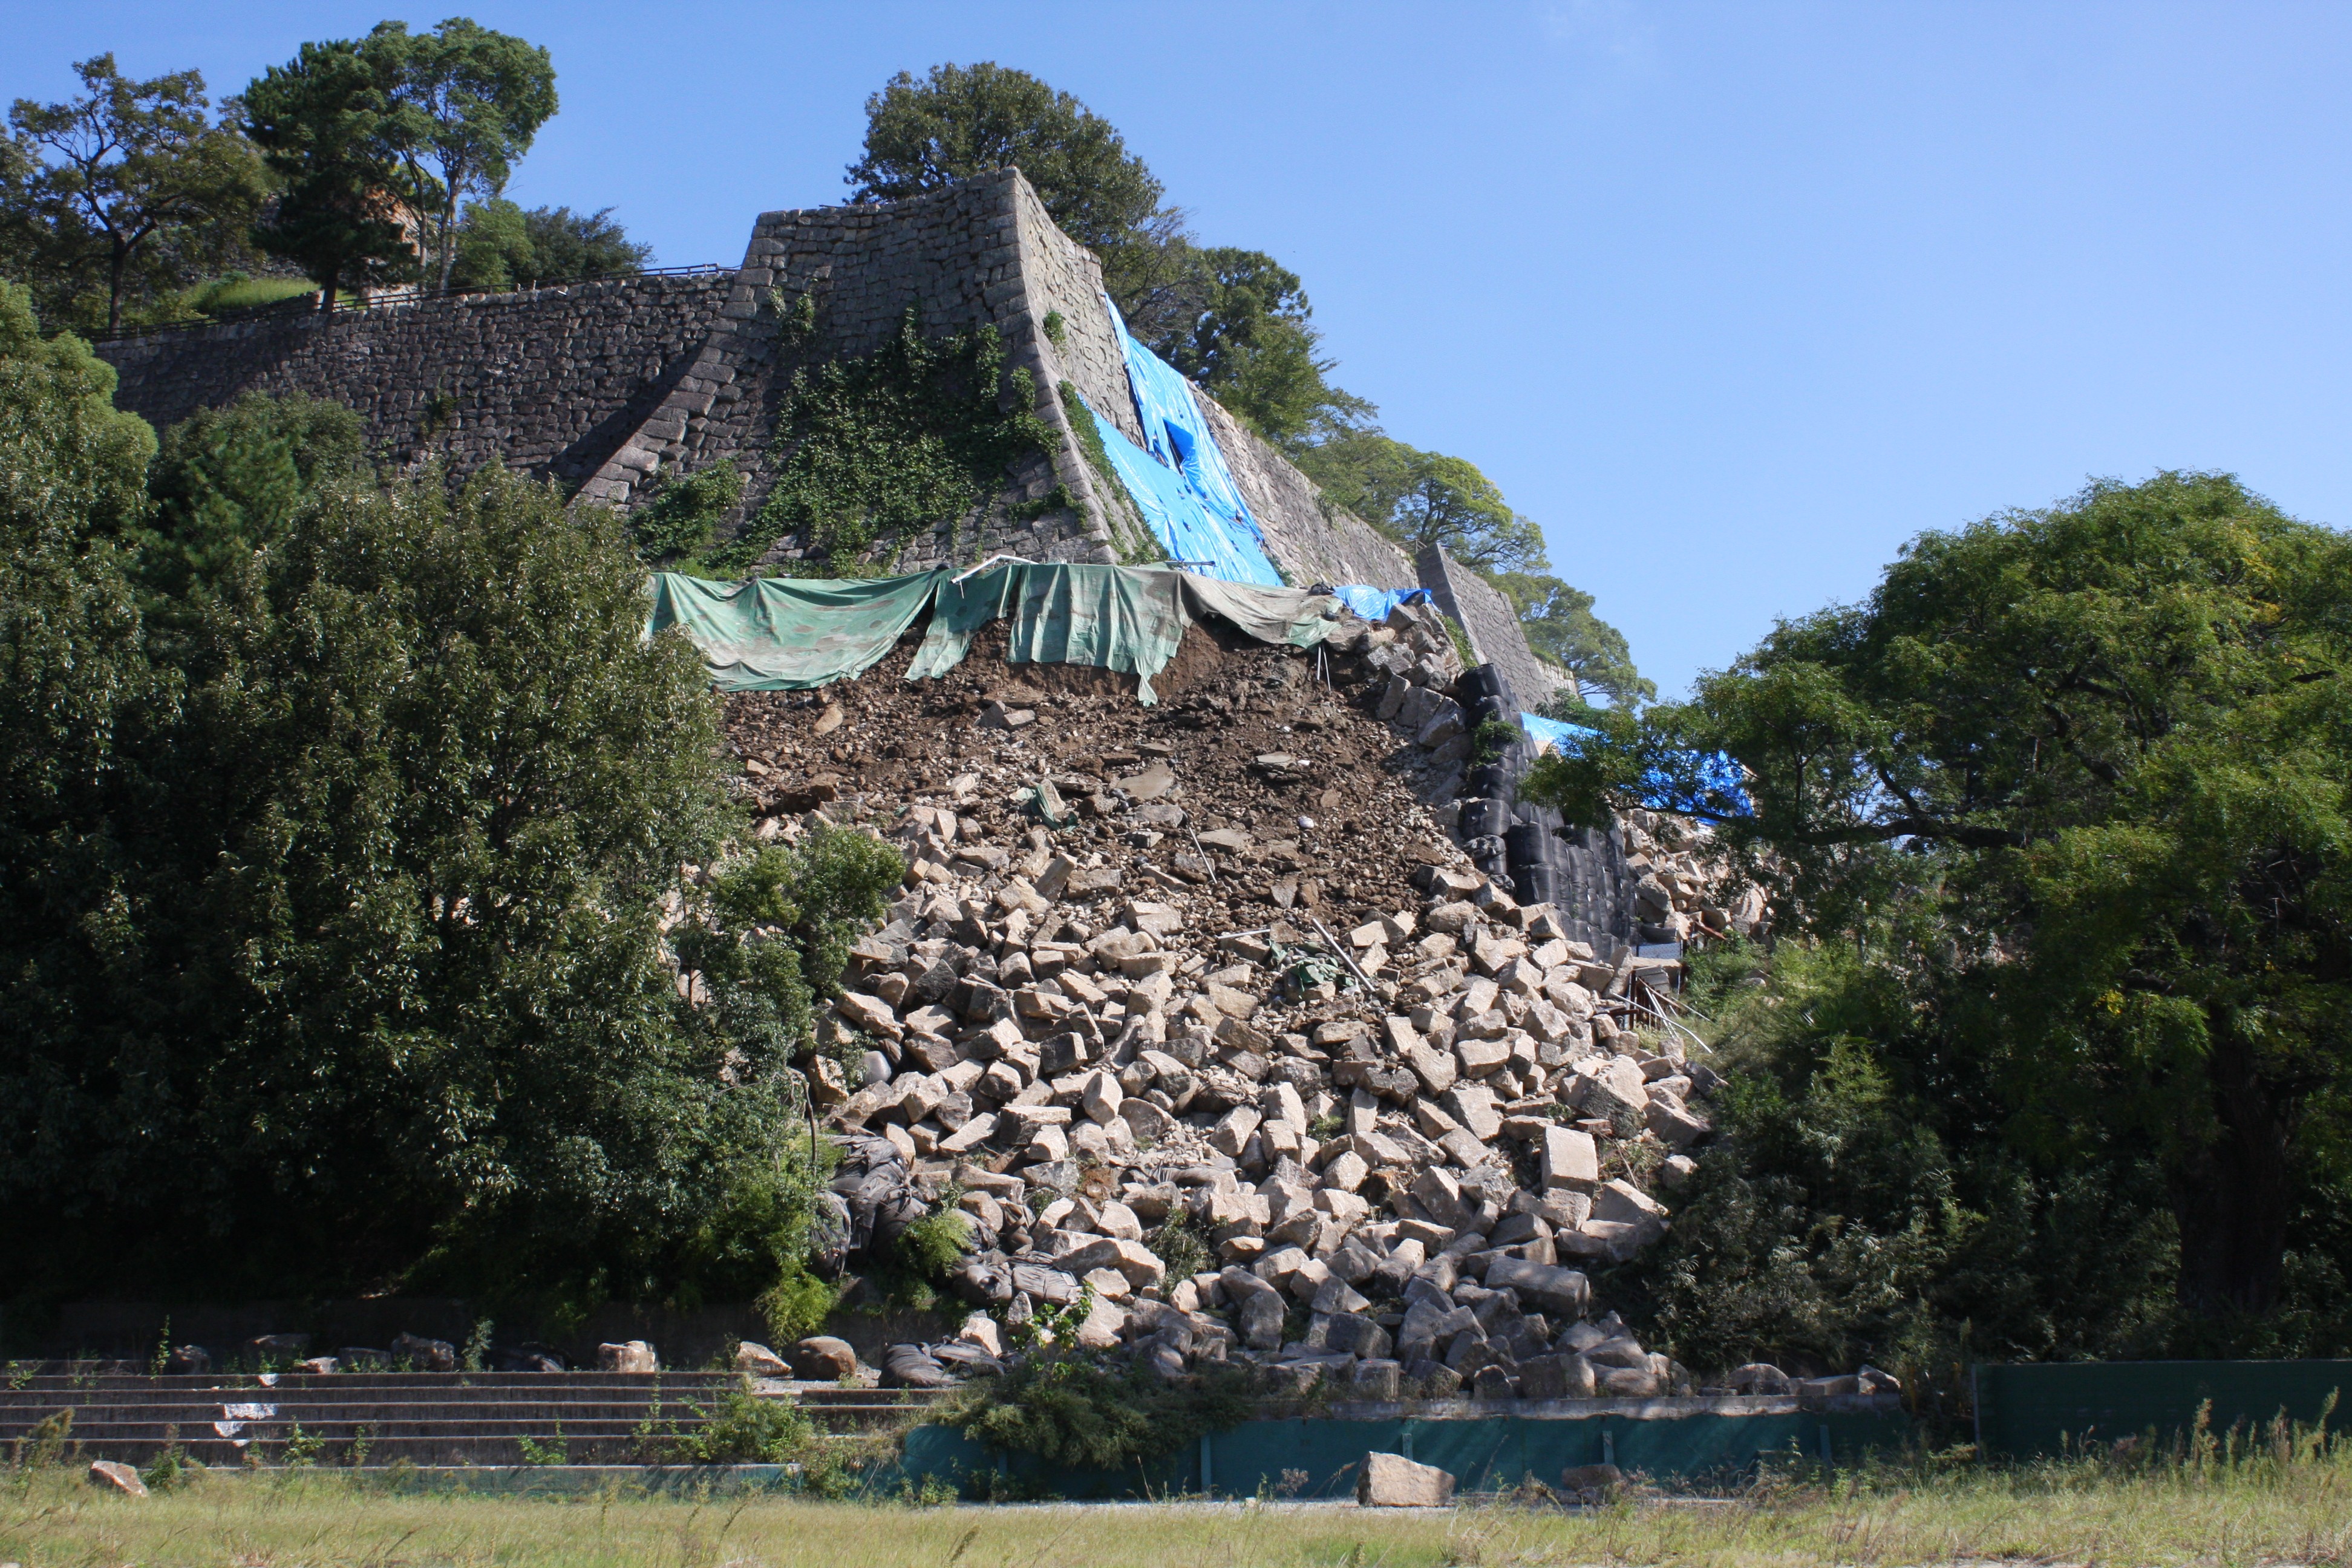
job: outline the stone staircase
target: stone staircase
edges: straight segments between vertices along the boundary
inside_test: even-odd
[[[36,1373],[19,1367],[0,1379],[0,1458],[31,1459],[44,1446],[67,1461],[108,1458],[143,1466],[173,1445],[210,1466],[300,1463],[343,1467],[640,1463],[664,1460],[667,1437],[696,1429],[741,1380],[730,1373],[415,1373],[161,1376],[52,1364]],[[930,1394],[757,1380],[757,1396],[798,1403],[827,1434],[844,1436],[897,1425],[934,1401]]]

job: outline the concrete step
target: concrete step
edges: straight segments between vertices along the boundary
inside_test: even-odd
[[[148,1390],[183,1389],[191,1391],[375,1387],[398,1388],[505,1388],[593,1387],[626,1390],[724,1388],[739,1384],[741,1375],[731,1372],[675,1372],[635,1373],[596,1372],[518,1373],[340,1372],[329,1374],[293,1373],[253,1374],[228,1373],[175,1376],[131,1374],[75,1376],[44,1375],[0,1380],[0,1403],[16,1394],[59,1391],[95,1392],[131,1388]],[[836,1390],[835,1384],[815,1386]]]
[[[334,1462],[509,1465],[527,1462],[526,1439],[541,1458],[558,1451],[581,1462],[629,1462],[658,1457],[662,1439],[698,1428],[728,1392],[746,1384],[734,1373],[626,1374],[599,1373],[515,1374],[414,1373],[281,1376],[262,1386],[254,1380],[144,1376],[36,1378],[0,1389],[0,1447],[32,1446],[41,1425],[72,1412],[65,1440],[71,1454],[144,1463],[173,1444],[207,1464],[281,1463],[298,1427],[304,1448]],[[763,1380],[751,1385],[759,1396],[799,1404],[821,1433],[839,1436],[904,1423],[940,1400],[941,1391],[856,1389]],[[233,1416],[230,1406],[267,1406],[267,1416]]]

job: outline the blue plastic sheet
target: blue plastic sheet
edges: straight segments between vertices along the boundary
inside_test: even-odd
[[[1380,622],[1401,605],[1430,601],[1432,595],[1425,588],[1387,589],[1364,585],[1340,585],[1330,590],[1350,611],[1367,621]]]
[[[1223,581],[1277,587],[1283,583],[1254,530],[1226,526],[1191,489],[1182,471],[1161,463],[1126,437],[1118,426],[1087,405],[1105,448],[1120,480],[1172,561],[1187,563],[1187,568]]]
[[[1547,751],[1564,755],[1578,754],[1577,745],[1580,740],[1596,736],[1600,732],[1591,729],[1534,714],[1522,712],[1518,717],[1522,729],[1537,744],[1539,752]],[[1339,590],[1343,597],[1347,590]]]
[[[1186,485],[1214,517],[1262,542],[1263,534],[1253,519],[1195,397],[1189,380],[1130,336],[1116,306],[1103,297],[1122,348],[1132,397],[1146,437],[1145,446],[1154,458],[1182,473]]]
[[[1650,810],[1687,814],[1706,803],[1711,806],[1727,799],[1738,815],[1748,815],[1753,808],[1745,792],[1745,775],[1738,763],[1723,752],[1694,759],[1702,799],[1682,790],[1672,777],[1657,768],[1645,774],[1642,805]],[[1599,730],[1522,711],[1518,718],[1521,727],[1540,751],[1565,756],[1579,756],[1583,741],[1599,737]]]

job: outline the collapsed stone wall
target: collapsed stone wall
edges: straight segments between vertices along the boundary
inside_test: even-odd
[[[831,821],[887,835],[908,856],[905,894],[859,942],[805,1065],[812,1099],[844,1156],[829,1191],[845,1258],[875,1257],[930,1206],[954,1204],[967,1218],[968,1252],[950,1286],[972,1310],[959,1328],[884,1351],[883,1383],[930,1386],[1000,1367],[1040,1311],[1085,1306],[1056,1332],[1171,1379],[1210,1365],[1247,1366],[1276,1386],[1361,1398],[1636,1399],[1690,1394],[1878,1407],[1898,1390],[1882,1373],[1801,1384],[1764,1364],[1693,1372],[1643,1344],[1599,1299],[1594,1267],[1625,1263],[1664,1235],[1721,1081],[1664,1015],[1672,962],[1580,940],[1558,910],[1485,875],[1441,836],[1428,803],[1457,788],[1492,665],[1465,672],[1433,608],[1418,605],[1375,627],[1347,617],[1309,653],[1192,627],[1148,710],[1108,670],[1005,662],[1002,628],[984,628],[968,660],[937,680],[906,680],[915,638],[865,675],[817,692],[734,696],[727,718],[761,837],[793,840]],[[801,1377],[858,1375],[850,1346],[814,1339],[790,1348]],[[1661,849],[1654,882],[1679,909],[1686,867]]]
[[[1423,546],[1415,563],[1419,583],[1430,590],[1441,608],[1462,625],[1480,662],[1493,663],[1502,671],[1527,710],[1538,710],[1568,682],[1530,650],[1514,607],[1503,594],[1451,557],[1440,545]]]
[[[495,461],[576,486],[583,500],[627,509],[668,479],[732,460],[746,477],[744,499],[724,531],[751,526],[777,476],[777,427],[797,376],[818,366],[874,353],[912,312],[927,337],[990,325],[1034,386],[1050,447],[1018,461],[1002,490],[969,514],[877,547],[898,571],[965,564],[1001,552],[1043,561],[1135,562],[1160,558],[1147,526],[1114,477],[1095,472],[1060,394],[1066,384],[1131,440],[1143,440],[1097,259],[1060,230],[1019,171],[1009,169],[901,202],[762,213],[734,270],[694,277],[652,277],[252,321],[119,341],[100,346],[121,377],[118,402],[164,426],[250,391],[310,393],[358,409],[375,448],[402,463],[441,458],[460,474]],[[1194,392],[1276,564],[1289,582],[1428,587],[1511,696],[1487,704],[1502,719],[1546,702],[1561,682],[1530,652],[1508,601],[1433,546],[1415,560],[1366,522],[1330,504],[1305,475],[1205,394]],[[1533,754],[1524,746],[1464,805],[1466,840],[1494,840],[1481,861],[1496,878],[1530,876],[1591,941],[1629,940],[1634,924],[1622,852],[1601,834],[1563,841],[1544,812],[1514,805],[1510,787]],[[808,541],[782,540],[771,557],[787,562],[810,551]]]

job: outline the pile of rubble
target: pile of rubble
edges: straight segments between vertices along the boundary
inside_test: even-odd
[[[1478,743],[1448,689],[1462,673],[1443,623],[1426,610],[1347,626],[1319,650],[1267,649],[1195,626],[1150,709],[1102,670],[1004,664],[982,647],[944,682],[901,685],[906,649],[857,681],[803,696],[730,699],[730,724],[769,836],[794,837],[814,819],[868,823],[908,854],[908,887],[883,927],[860,941],[809,1069],[814,1099],[844,1143],[840,1215],[866,1246],[929,1204],[954,1203],[969,1218],[972,1251],[953,1284],[976,1310],[954,1342],[893,1352],[892,1380],[921,1384],[996,1363],[1011,1329],[1053,1310],[1059,1331],[1176,1376],[1204,1362],[1249,1361],[1303,1388],[1330,1379],[1365,1398],[1652,1396],[1696,1389],[1690,1372],[1644,1347],[1594,1300],[1582,1265],[1625,1260],[1663,1235],[1718,1084],[1657,997],[1674,961],[1570,938],[1570,921],[1477,872],[1438,822]],[[1703,840],[1675,823],[1627,822],[1651,924],[1730,930],[1763,912],[1708,904]],[[1726,1387],[1770,1393],[1780,1373],[1741,1368]]]

